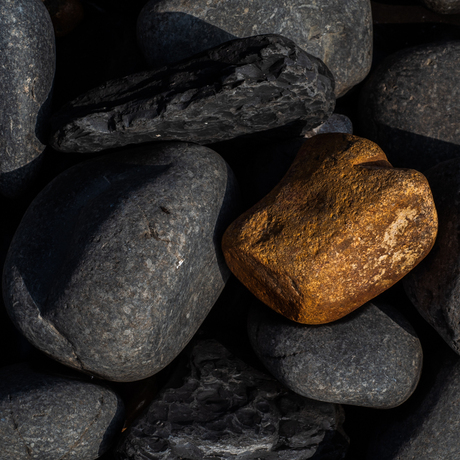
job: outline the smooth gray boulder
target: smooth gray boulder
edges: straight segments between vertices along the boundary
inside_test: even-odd
[[[230,275],[220,250],[220,236],[236,214],[237,190],[233,174],[223,159],[209,148],[185,143],[148,144],[80,164],[62,173],[39,194],[28,209],[11,243],[4,269],[3,290],[6,308],[14,323],[32,344],[55,359],[69,366],[108,380],[133,381],[149,377],[170,363],[188,343],[215,302]]]
[[[103,386],[64,377],[45,374],[24,363],[0,368],[0,448],[2,460],[28,460],[32,459],[61,460],[93,460],[98,458],[108,450],[121,430],[124,422],[124,407],[120,398],[111,390]]]
[[[206,340],[195,343],[186,366],[180,366],[169,382],[152,403],[147,411],[127,429],[116,451],[118,460],[177,460],[181,459],[196,460],[266,460],[343,459],[349,442],[342,430],[343,411],[340,406],[311,400],[292,393],[270,377],[252,368],[231,354],[219,343],[213,340]]]
[[[55,69],[55,42],[53,26],[47,10],[41,0],[0,0],[0,178],[0,193],[8,197],[15,197],[24,193],[36,174],[41,161],[41,155],[44,150],[48,134],[47,129],[48,111]]]
[[[391,408],[399,405],[408,399],[417,386],[422,368],[422,348],[419,340],[409,323],[392,307],[379,303],[369,302],[357,310],[338,321],[318,326],[303,325],[289,320],[263,306],[251,310],[248,319],[248,334],[254,350],[260,359],[273,376],[293,391],[299,394],[316,400],[378,408]]]
[[[139,15],[137,28],[138,42],[150,67],[172,63],[206,49],[237,37],[241,38],[261,34],[279,34],[293,40],[300,48],[324,61],[332,72],[336,81],[335,94],[340,97],[365,78],[371,67],[372,55],[372,28],[371,5],[369,0],[317,0],[313,2],[297,0],[199,0],[191,2],[187,0],[150,0]]]

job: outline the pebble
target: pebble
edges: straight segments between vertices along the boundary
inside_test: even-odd
[[[61,363],[107,380],[130,381],[144,379],[156,373],[172,361],[190,340],[219,296],[229,275],[218,243],[225,228],[235,216],[237,189],[232,172],[223,159],[209,148],[185,143],[165,143],[142,146],[80,164],[62,173],[39,194],[28,209],[11,243],[4,269],[4,295],[6,307],[14,323],[32,344]]]
[[[425,6],[439,14],[460,14],[460,0],[422,0],[422,2]]]
[[[393,285],[405,275],[427,255],[434,243],[437,230],[437,216],[428,182],[422,174],[414,170],[396,169],[389,164],[382,150],[371,141],[346,134],[322,134],[309,139],[304,143],[291,167],[280,183],[262,200],[232,223],[224,235],[222,245],[227,264],[238,279],[263,302],[289,319],[306,324],[324,324],[343,317]]]

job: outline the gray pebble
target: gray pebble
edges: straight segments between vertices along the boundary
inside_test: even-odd
[[[422,0],[422,4],[423,3],[430,9],[440,14],[460,14],[460,0]]]

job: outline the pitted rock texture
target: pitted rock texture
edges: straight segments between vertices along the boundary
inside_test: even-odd
[[[309,139],[304,143],[291,167],[279,184],[264,198],[230,225],[223,236],[223,250],[229,268],[258,298],[278,312],[295,321],[308,324],[323,324],[341,318],[390,287],[405,275],[427,255],[434,243],[437,230],[437,216],[428,182],[422,174],[413,170],[394,169],[388,162],[382,150],[371,141],[346,134],[322,134]]]
[[[356,311],[342,319],[326,325],[313,326],[300,324],[290,321],[262,305],[253,307],[248,318],[248,331],[252,346],[260,359],[274,377],[293,391],[301,395],[317,400],[329,402],[379,408],[391,408],[401,404],[410,397],[417,385],[421,374],[423,357],[421,344],[412,327],[395,309],[388,305],[369,302]]]
[[[432,168],[425,173],[430,184],[438,213],[439,223],[438,235],[433,249],[424,261],[404,279],[404,287],[411,301],[421,314],[452,348],[456,352],[460,355],[460,313],[459,309],[460,269],[460,211],[458,199],[460,191],[460,158],[444,162]]]
[[[46,142],[49,100],[55,71],[55,51],[53,27],[48,13],[41,0],[1,0],[0,5],[0,175],[0,193],[8,197],[15,197],[25,192],[36,174]]]
[[[318,126],[331,115],[335,104],[333,77],[325,65],[318,59],[307,54],[291,41],[281,36],[265,35],[228,42],[174,65],[114,80],[81,96],[66,106],[53,117],[54,132],[51,142],[54,148],[61,151],[90,152],[136,143],[159,140],[178,140],[206,144],[264,131],[272,132],[269,136],[289,136]]]
[[[429,8],[438,13],[443,14],[460,14],[460,0],[422,0],[423,3]]]
[[[460,89],[456,82],[460,80],[460,41],[450,41],[409,48],[389,56],[373,73],[363,88],[360,96],[361,134],[377,143],[386,153],[390,162],[397,167],[405,167],[425,171],[436,164],[460,156],[460,132],[457,121],[460,116]]]
[[[35,459],[58,460],[66,459],[73,460],[94,460],[106,452],[123,426],[124,410],[122,401],[112,390],[95,384],[47,374],[35,370],[27,363],[10,366],[0,369],[0,447],[2,460],[26,460]]]
[[[272,460],[339,459],[344,457],[348,442],[342,431],[343,411],[340,406],[311,400],[297,395],[285,389],[272,378],[250,367],[232,355],[216,341],[209,340],[196,343],[191,352],[187,374],[174,379],[163,389],[144,414],[127,430],[117,450],[117,459],[122,460],[177,460],[181,459],[200,460],[235,460],[268,459]]]
[[[298,0],[269,1],[265,0],[200,0],[192,2],[185,0],[150,0],[139,15],[137,31],[139,44],[150,66],[170,64],[208,48],[237,37],[241,38],[261,34],[280,34],[294,41],[301,48],[324,61],[331,70],[336,81],[336,94],[339,98],[355,85],[365,78],[370,69],[372,57],[372,27],[371,6],[369,0],[319,0],[309,3]]]
[[[236,184],[231,171],[222,158],[208,148],[186,143],[164,143],[128,149],[124,152],[84,163],[62,173],[41,192],[30,206],[12,241],[5,265],[3,286],[6,307],[13,321],[33,345],[62,363],[105,379],[120,381],[135,381],[151,376],[172,361],[193,336],[221,292],[229,275],[218,243],[224,229],[235,216]]]

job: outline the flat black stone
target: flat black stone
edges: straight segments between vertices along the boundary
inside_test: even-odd
[[[274,35],[266,35],[231,41],[176,64],[149,72],[143,72],[112,81],[81,96],[67,105],[53,117],[53,133],[51,143],[56,150],[68,152],[90,152],[137,143],[162,140],[178,140],[207,144],[250,134],[265,132],[270,136],[290,136],[304,129],[311,129],[325,121],[332,113],[335,104],[333,76],[320,60],[309,55],[286,38]]]
[[[81,164],[64,172],[48,185],[31,204],[12,241],[4,268],[4,297],[7,310],[14,323],[32,344],[58,361],[87,373],[111,380],[132,381],[149,377],[170,363],[190,340],[217,299],[229,275],[220,247],[220,238],[227,225],[235,218],[236,186],[231,170],[220,156],[208,148],[193,144],[173,143],[143,145]]]
[[[344,412],[340,406],[311,400],[292,393],[267,375],[255,370],[231,354],[219,343],[213,340],[196,342],[187,361],[182,363],[170,381],[154,400],[147,411],[127,429],[116,451],[118,460],[144,460],[148,459],[165,460],[244,460],[259,459],[270,460],[339,459],[344,457],[348,444],[341,427]]]

